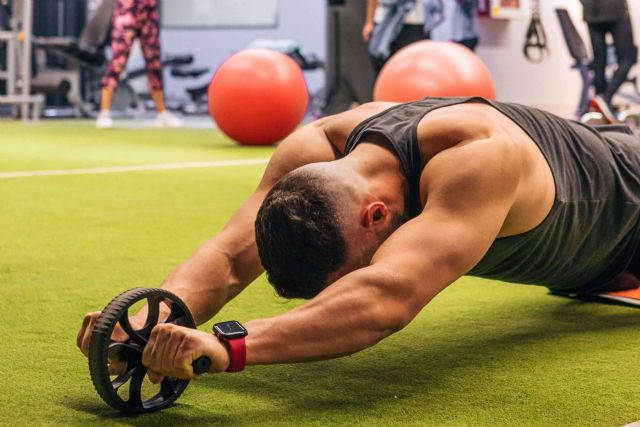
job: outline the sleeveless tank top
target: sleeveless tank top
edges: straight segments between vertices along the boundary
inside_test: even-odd
[[[521,234],[496,239],[480,262],[466,274],[517,283],[545,285],[552,289],[567,292],[593,292],[628,267],[637,249],[640,236],[640,139],[624,126],[603,126],[595,128],[561,118],[537,109],[516,104],[496,102],[477,97],[463,98],[428,98],[415,102],[397,105],[367,119],[354,129],[347,140],[344,155],[348,154],[371,133],[380,134],[389,141],[400,161],[408,184],[407,211],[412,218],[421,212],[419,181],[424,166],[420,154],[417,136],[417,124],[429,112],[439,108],[471,102],[488,104],[518,125],[536,144],[549,164],[555,183],[556,195],[551,209],[546,218],[536,228]]]

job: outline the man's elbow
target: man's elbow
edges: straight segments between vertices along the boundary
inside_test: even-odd
[[[387,310],[385,324],[388,331],[392,334],[401,330],[408,326],[418,313],[419,311],[414,308],[417,304],[405,303],[399,303],[388,306]]]
[[[369,346],[405,328],[416,316],[428,301],[422,293],[422,287],[409,276],[378,266],[372,266],[358,272],[362,291],[357,294],[358,306],[358,322],[363,326],[362,330],[367,332]]]
[[[373,345],[398,332],[407,326],[414,319],[414,314],[402,304],[381,304],[377,307],[369,312],[367,324],[368,324],[368,331],[367,346]]]
[[[373,311],[372,322],[381,333],[383,338],[401,330],[411,323],[411,322],[420,311],[424,304],[417,294],[413,292],[406,292],[401,295],[394,295],[391,297],[381,299]]]
[[[431,299],[434,295],[430,292],[425,293],[425,288],[423,284],[409,276],[378,269],[376,272],[378,276],[379,296],[378,294],[377,303],[373,309],[374,322],[381,332],[383,330],[386,335],[390,335],[401,330],[411,323],[411,322]]]

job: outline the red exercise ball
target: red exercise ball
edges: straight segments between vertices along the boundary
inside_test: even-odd
[[[489,99],[495,99],[495,88],[489,70],[479,57],[469,49],[456,43],[448,42],[421,41],[412,44],[400,50],[389,59],[382,69],[376,82],[374,90],[374,100],[379,101],[407,102],[421,99],[427,96],[443,97],[456,96],[479,96]]]
[[[243,145],[270,145],[284,138],[296,128],[303,118],[307,108],[308,92],[302,72],[297,63],[286,55],[269,49],[249,49],[232,55],[219,67],[208,88],[208,100],[210,114],[220,129],[229,137]]]

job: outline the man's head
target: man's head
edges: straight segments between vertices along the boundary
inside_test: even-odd
[[[404,217],[403,211],[392,213],[388,205],[369,192],[369,187],[363,177],[354,171],[335,162],[308,165],[295,170],[281,179],[266,196],[258,213],[255,225],[257,246],[261,260],[271,282],[279,295],[289,298],[312,298],[328,285],[342,276],[369,263],[376,249],[401,223]]]

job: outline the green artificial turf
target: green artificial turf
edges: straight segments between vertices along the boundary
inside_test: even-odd
[[[619,426],[640,418],[640,385],[636,378],[640,345],[640,310],[625,307],[581,302],[549,296],[544,288],[512,285],[465,277],[440,294],[406,329],[370,349],[347,358],[308,364],[250,367],[244,373],[207,376],[191,384],[176,406],[161,412],[127,419],[105,406],[92,387],[86,361],[75,347],[75,336],[85,312],[102,308],[114,295],[133,286],[156,286],[171,269],[222,227],[233,210],[251,193],[263,171],[264,165],[87,175],[0,179],[0,425],[176,425],[378,425]],[[0,171],[77,168],[266,157],[272,149],[237,147],[212,130],[120,130],[99,133],[86,123],[45,123],[33,125],[0,122]],[[278,299],[262,277],[215,318],[244,321],[283,312],[298,303]]]

